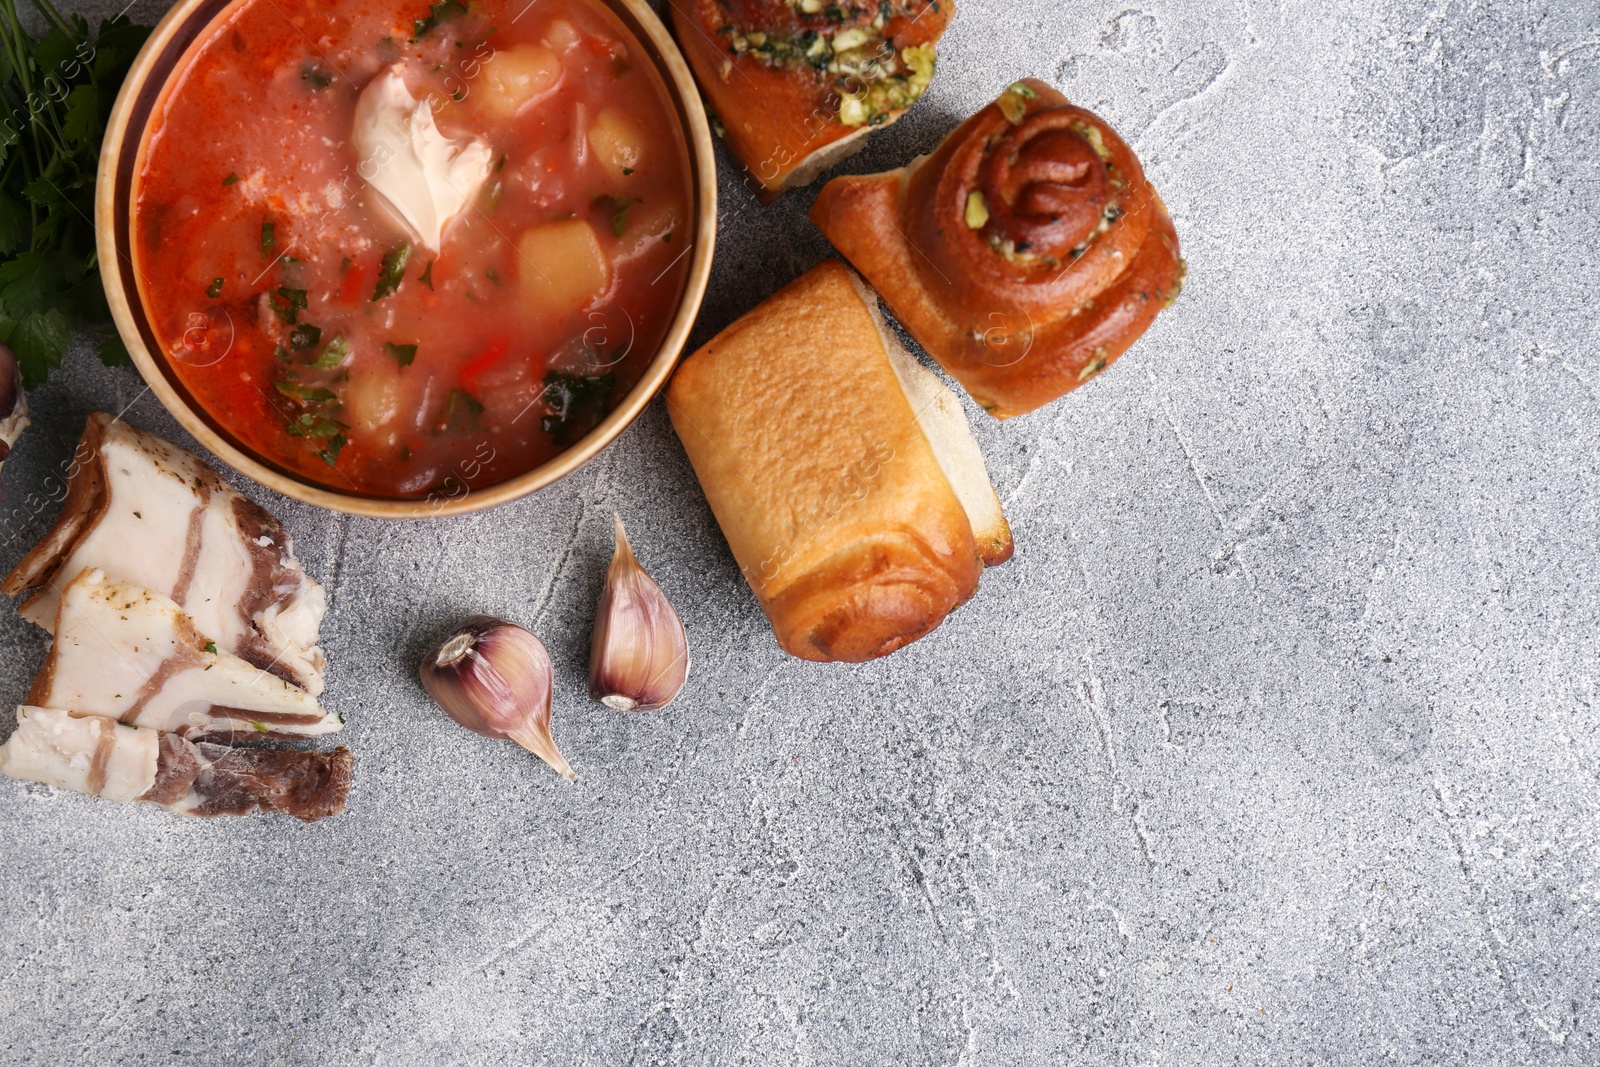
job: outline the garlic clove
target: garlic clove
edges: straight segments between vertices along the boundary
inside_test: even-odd
[[[29,422],[27,405],[19,365],[11,349],[0,343],[0,465],[8,458],[12,447]]]
[[[616,546],[599,604],[591,643],[590,694],[606,706],[622,711],[644,711],[664,708],[678,695],[686,681],[690,664],[686,633],[680,619],[658,584],[642,569],[632,551],[621,518],[614,514]]]
[[[465,620],[425,656],[419,672],[422,685],[439,706],[459,724],[485,737],[510,739],[536,755],[569,781],[578,778],[556,746],[550,733],[553,692],[553,664],[545,647],[533,633],[504,619],[477,614]]]

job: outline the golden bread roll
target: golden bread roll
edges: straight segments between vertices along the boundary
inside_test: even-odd
[[[785,651],[809,660],[857,662],[885,655],[928,633],[975,591],[986,560],[999,563],[1011,555],[1011,535],[956,396],[892,342],[870,291],[837,259],[813,269],[747,314],[685,360],[667,389],[668,412],[732,551]]]
[[[1101,119],[1042,82],[1027,78],[956,128],[932,155],[894,172],[836,178],[821,190],[810,214],[816,226],[879,292],[909,333],[990,413],[1001,418],[1031,411],[1091,379],[1131,346],[1181,289],[1184,267],[1172,221],[1130,147]]]

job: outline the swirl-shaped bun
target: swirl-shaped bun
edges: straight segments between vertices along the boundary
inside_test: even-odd
[[[895,173],[835,179],[822,190],[810,216],[826,236],[866,276],[922,346],[991,413],[1002,418],[1036,409],[1096,375],[1133,343],[1181,288],[1183,266],[1172,222],[1129,146],[1097,115],[1072,104],[1045,83],[1026,79],[958,127],[931,156]]]

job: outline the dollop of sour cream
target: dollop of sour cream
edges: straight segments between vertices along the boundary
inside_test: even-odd
[[[378,74],[362,92],[355,112],[353,138],[359,161],[358,173],[376,190],[421,244],[438,253],[446,226],[472,201],[491,174],[493,151],[486,141],[476,138],[446,138],[437,128],[429,102],[412,97],[396,65]]]

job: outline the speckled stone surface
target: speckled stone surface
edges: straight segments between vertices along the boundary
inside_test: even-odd
[[[1016,531],[1018,554],[935,636],[863,667],[806,664],[782,656],[716,529],[659,402],[598,461],[533,499],[465,519],[384,524],[315,511],[245,487],[285,519],[310,570],[329,586],[329,696],[359,762],[348,814],[308,828],[282,817],[206,822],[0,781],[0,1061],[23,1064],[1592,1064],[1600,1060],[1597,466],[1600,11],[1591,2],[962,1],[930,96],[841,171],[904,163],[1018,75],[1040,75],[1101,112],[1131,140],[1174,215],[1190,265],[1189,289],[1136,348],[1098,381],[1041,413],[976,429]],[[557,738],[584,779],[569,786],[512,745],[477,739],[444,720],[413,681],[422,647],[456,616],[486,609],[527,623],[545,638],[559,666]],[[685,618],[697,659],[683,699],[664,714],[626,716],[590,704],[583,691],[586,632],[609,549],[613,507]],[[33,401],[38,420],[7,467],[0,566],[10,567],[54,514],[47,497],[86,412],[104,407],[185,441],[132,372],[100,369],[84,347]],[[723,158],[723,225],[701,340],[828,252],[804,217],[812,191],[759,208]],[[0,613],[0,700],[21,699],[47,638]]]

